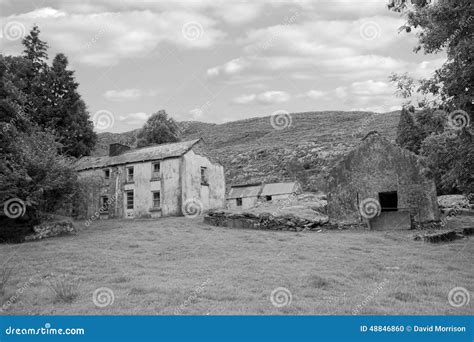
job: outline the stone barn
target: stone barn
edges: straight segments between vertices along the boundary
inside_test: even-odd
[[[299,182],[284,182],[282,183],[273,183],[265,184],[260,195],[260,199],[266,202],[273,201],[286,200],[291,195],[297,194],[301,192],[301,186]]]
[[[351,223],[357,221],[366,220],[371,229],[409,229],[414,222],[421,224],[439,221],[439,212],[435,184],[421,158],[411,152],[393,144],[376,132],[371,132],[362,141],[359,146],[350,152],[330,170],[328,180],[328,203],[327,208],[330,221]]]
[[[296,194],[301,192],[301,186],[299,182],[283,182],[279,183],[270,183],[266,184],[260,183],[237,185],[232,186],[227,197],[227,207],[230,209],[247,209],[256,206],[258,202],[269,202],[281,200],[287,200],[289,196]]]
[[[207,157],[203,151],[202,141],[197,140],[157,145],[135,149],[131,149],[127,146],[119,144],[110,145],[108,156],[98,157],[85,157],[80,159],[76,165],[80,180],[87,190],[87,202],[85,206],[76,208],[76,216],[89,218],[93,216],[107,218],[146,218],[198,213],[210,209],[224,208],[225,204],[225,178],[223,166]]]
[[[251,208],[255,206],[259,198],[260,194],[262,190],[262,183],[255,183],[251,184],[233,185],[231,188],[227,197],[227,207],[230,209],[246,209]]]

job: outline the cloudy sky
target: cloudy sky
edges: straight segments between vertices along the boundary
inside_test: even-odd
[[[393,95],[394,88],[388,83],[388,75],[393,72],[408,72],[415,76],[428,76],[443,63],[443,55],[432,56],[411,52],[416,43],[415,34],[397,33],[404,20],[386,9],[386,0],[281,0],[269,1],[207,0],[167,1],[135,0],[0,0],[1,54],[19,54],[22,50],[21,39],[34,23],[40,26],[42,38],[50,44],[50,59],[59,51],[66,54],[80,84],[80,91],[92,116],[110,113],[113,117],[113,125],[107,125],[106,131],[121,132],[140,127],[151,113],[163,108],[177,120],[194,120],[219,123],[252,117],[269,115],[280,110],[291,112],[331,110],[364,110],[382,112],[398,109],[402,101]]]

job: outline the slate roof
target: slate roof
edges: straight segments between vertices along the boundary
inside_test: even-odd
[[[275,183],[265,184],[261,193],[260,196],[269,196],[273,195],[290,194],[296,191],[297,191],[298,186],[297,182],[289,182],[285,183]]]
[[[262,185],[260,184],[250,184],[248,185],[244,185],[232,186],[229,193],[227,199],[243,198],[250,197],[257,197],[259,196],[262,189]]]
[[[150,146],[126,151],[119,155],[110,157],[111,156],[95,157],[84,157],[78,160],[75,165],[75,169],[78,171],[90,169],[108,167],[118,165],[155,160],[159,160],[168,158],[179,157],[189,151],[194,145],[200,141],[200,139],[195,140]]]
[[[268,196],[275,195],[286,194],[290,194],[298,190],[298,182],[287,182],[285,183],[281,183],[257,184],[253,184],[232,186],[228,195],[227,199],[243,198],[248,197]]]

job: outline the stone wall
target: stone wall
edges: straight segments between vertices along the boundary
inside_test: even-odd
[[[250,229],[273,230],[289,231],[318,230],[328,223],[327,218],[316,217],[313,219],[308,219],[289,214],[278,216],[273,216],[269,213],[263,213],[257,214],[245,212],[241,213],[237,213],[223,210],[221,211],[209,211],[207,215],[204,218],[204,222],[211,225],[224,227]]]

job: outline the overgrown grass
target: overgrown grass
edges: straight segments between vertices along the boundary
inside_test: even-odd
[[[6,260],[14,253],[20,254],[21,271],[13,272],[8,283],[9,292],[13,293],[34,276],[35,281],[22,292],[20,300],[9,307],[7,314],[126,314],[135,315],[174,314],[177,309],[183,314],[213,315],[230,314],[333,314],[350,315],[357,309],[358,314],[382,314],[469,315],[473,313],[472,302],[456,309],[448,303],[448,292],[455,287],[463,287],[472,293],[474,277],[472,258],[474,247],[473,239],[463,239],[447,243],[431,244],[413,240],[414,232],[406,231],[381,232],[347,231],[299,232],[256,231],[206,226],[200,218],[165,218],[150,221],[117,220],[97,221],[74,237],[48,239],[20,245],[0,245],[0,260]],[[273,306],[270,297],[273,290],[281,287],[288,289],[292,296],[291,304],[280,308]],[[104,307],[97,307],[93,301],[94,290],[105,286],[113,292],[114,302]],[[67,281],[56,281],[52,292],[49,285],[50,274],[68,274]],[[449,222],[455,226],[472,225],[472,218]],[[75,278],[81,280],[79,291]]]
[[[79,295],[79,282],[76,280],[69,277],[65,275],[54,277],[48,281],[48,285],[50,289],[53,293],[55,297],[55,302],[72,303]]]
[[[14,268],[7,265],[4,265],[0,270],[0,295],[4,295],[7,284],[11,276]]]

